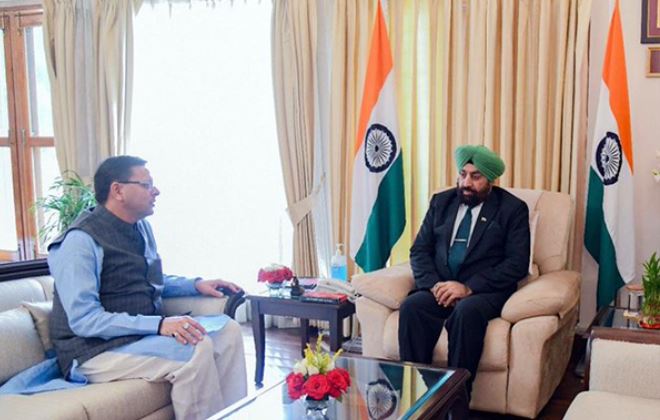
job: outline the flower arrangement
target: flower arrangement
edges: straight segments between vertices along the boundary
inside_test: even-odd
[[[343,351],[341,349],[332,356],[322,351],[321,347],[322,335],[318,336],[315,352],[308,344],[305,350],[305,357],[294,365],[293,372],[288,375],[286,379],[289,397],[294,400],[306,395],[308,400],[325,400],[331,397],[341,401],[341,398],[351,384],[351,380],[348,371],[342,368],[335,367],[335,361]]]
[[[293,272],[288,267],[274,263],[270,265],[259,270],[258,275],[258,282],[264,282],[270,285],[276,284],[280,284],[293,278]]]

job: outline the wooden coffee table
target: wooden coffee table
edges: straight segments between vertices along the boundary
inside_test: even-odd
[[[337,366],[348,370],[352,383],[342,401],[330,400],[326,418],[339,420],[396,418],[403,419],[445,419],[449,413],[453,420],[468,419],[468,404],[466,384],[470,374],[464,369],[448,369],[362,357],[343,356],[337,360]],[[282,380],[274,386],[264,389],[256,395],[247,397],[210,418],[214,420],[225,419],[250,419],[266,418],[271,420],[303,419],[306,411],[303,398],[293,401],[288,397],[286,382]]]
[[[301,319],[301,353],[309,341],[308,328],[310,319],[329,321],[330,327],[330,350],[334,352],[340,349],[343,338],[342,325],[343,319],[349,317],[355,313],[355,305],[349,301],[339,304],[334,304],[307,302],[301,302],[298,298],[284,296],[276,297],[265,294],[250,294],[245,297],[251,302],[252,326],[255,344],[256,356],[255,383],[260,386],[263,382],[265,354],[265,332],[264,315],[272,315],[296,317]]]

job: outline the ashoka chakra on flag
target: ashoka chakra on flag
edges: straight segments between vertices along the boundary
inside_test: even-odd
[[[366,167],[372,172],[381,172],[387,169],[391,164],[396,156],[397,148],[395,137],[388,128],[382,124],[374,123],[368,128],[365,138],[365,146],[364,150]]]
[[[598,143],[596,154],[596,165],[605,185],[611,185],[617,182],[621,170],[622,160],[622,153],[621,144],[618,135],[615,133],[608,131],[605,137]]]

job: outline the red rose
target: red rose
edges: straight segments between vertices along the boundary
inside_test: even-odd
[[[336,368],[332,371],[336,371],[339,373],[343,376],[346,383],[346,388],[348,388],[351,384],[351,379],[349,373],[346,369],[340,368]]]
[[[260,269],[258,275],[258,282],[266,282],[270,284],[275,283],[280,283],[290,279],[293,277],[293,273],[289,268],[282,266],[281,268],[274,270],[268,270]]]
[[[309,397],[315,400],[321,400],[325,398],[330,391],[330,386],[327,379],[325,375],[321,374],[316,374],[310,376],[304,384],[303,389],[304,393]]]
[[[299,398],[303,395],[303,386],[305,382],[303,374],[298,373],[290,373],[286,378],[287,385],[288,389],[288,393],[291,399],[295,400]]]
[[[350,377],[347,376],[347,372],[343,369],[337,368],[327,373],[327,378],[331,388],[330,392],[330,396],[334,398],[339,398],[343,392],[345,392],[350,384]]]

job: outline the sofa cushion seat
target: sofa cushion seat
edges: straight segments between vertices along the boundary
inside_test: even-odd
[[[574,399],[565,415],[564,420],[592,419],[605,420],[617,420],[624,418],[643,420],[658,420],[660,411],[660,399],[655,399],[643,398],[624,395],[601,391],[587,391],[581,393]]]
[[[39,418],[60,419],[107,419],[110,413],[112,418],[133,419],[142,418],[158,410],[171,404],[170,395],[171,385],[167,382],[147,382],[143,380],[134,379],[98,384],[93,384],[80,388],[41,393],[28,396],[24,395],[10,395],[0,396],[0,403],[3,415],[7,418],[13,418],[34,419]]]
[[[483,353],[478,368],[481,371],[504,371],[508,370],[509,339],[511,324],[500,318],[495,318],[489,322],[485,338]],[[385,325],[383,340],[383,347],[385,351],[386,357],[397,360],[399,359],[398,336],[399,310],[389,315]],[[434,349],[433,360],[433,365],[443,366],[447,366],[448,343],[447,332],[444,328],[442,333]]]

